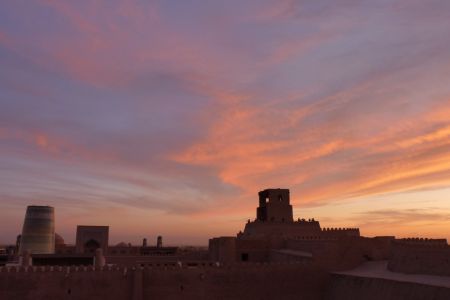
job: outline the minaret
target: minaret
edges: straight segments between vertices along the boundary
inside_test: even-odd
[[[55,251],[55,231],[54,212],[54,208],[49,206],[28,206],[27,208],[20,241],[19,250],[19,254],[23,254],[28,250],[32,254],[53,254]]]

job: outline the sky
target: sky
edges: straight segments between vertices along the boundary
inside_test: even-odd
[[[76,225],[110,225],[110,243],[126,242],[139,243],[145,237],[151,241],[161,234],[167,243],[206,245],[210,237],[235,234],[244,227],[246,220],[255,218],[259,190],[267,188],[290,188],[295,217],[318,219],[323,227],[359,227],[364,236],[388,235],[411,237],[450,238],[450,0],[247,0],[207,1],[99,0],[93,1],[7,0],[0,3],[0,242],[13,242],[20,232],[27,205],[52,205],[56,212],[56,230],[69,244],[74,242]]]

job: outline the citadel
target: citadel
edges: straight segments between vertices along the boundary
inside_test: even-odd
[[[125,244],[109,245],[109,226],[77,225],[75,245],[67,245],[62,237],[55,233],[54,208],[46,206],[28,206],[22,230],[15,245],[4,246],[0,258],[0,299],[131,299],[135,300],[152,299],[439,299],[450,299],[450,247],[445,239],[432,239],[420,238],[398,239],[392,236],[363,237],[358,228],[323,228],[318,220],[294,218],[289,189],[266,189],[258,193],[258,205],[255,219],[247,221],[242,231],[234,235],[210,238],[208,249],[163,246],[163,237],[158,236],[152,245],[145,239],[138,245]]]

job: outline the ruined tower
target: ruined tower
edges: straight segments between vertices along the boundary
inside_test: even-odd
[[[290,198],[289,189],[267,189],[259,192],[259,207],[257,207],[257,220],[264,222],[293,222],[293,212],[292,205],[290,205]]]

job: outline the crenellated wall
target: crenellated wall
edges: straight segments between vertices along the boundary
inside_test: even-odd
[[[150,299],[274,299],[282,297],[286,299],[323,299],[325,287],[329,284],[329,275],[321,267],[297,263],[275,264],[258,264],[248,263],[228,265],[206,264],[187,264],[183,265],[163,264],[133,268],[125,267],[95,269],[91,267],[82,268],[70,267],[34,267],[24,268],[6,267],[0,268],[0,299],[21,299],[25,300],[58,299],[106,299],[110,300],[123,299],[141,300]]]
[[[397,240],[392,244],[391,253],[388,265],[388,269],[395,272],[424,274],[450,276],[450,247],[445,239],[432,239],[410,238]]]
[[[286,248],[296,250],[303,251],[311,253],[314,261],[323,265],[332,270],[343,270],[355,267],[365,261],[378,260],[384,260],[389,257],[391,244],[395,237],[376,237],[372,238],[348,236],[344,236],[338,237],[331,235],[329,237],[323,236],[308,236],[291,239],[286,242]]]
[[[360,233],[359,228],[322,228],[322,235],[326,236],[327,237],[332,237],[351,236],[360,236]]]
[[[0,299],[63,299],[126,299],[130,297],[132,285],[132,276],[127,275],[123,269],[96,269],[92,267],[81,268],[71,267],[45,267],[11,268],[4,267],[0,269]]]
[[[397,281],[378,278],[364,277],[337,274],[333,274],[331,282],[326,295],[325,300],[344,300],[353,299],[376,300],[398,300],[402,299],[409,300],[422,300],[426,299],[441,300],[445,300],[450,299],[450,288],[422,284],[410,282]]]
[[[317,221],[312,221],[300,220],[292,222],[287,223],[281,222],[264,222],[256,220],[257,221],[247,222],[243,233],[238,234],[238,237],[244,237],[242,238],[251,237],[249,238],[258,237],[264,238],[267,237],[274,236],[282,238],[283,237],[287,237],[303,235],[319,235],[321,232],[320,223]]]
[[[114,300],[125,299],[130,300],[163,299],[316,299],[367,299],[409,299],[434,299],[439,300],[450,299],[450,289],[429,285],[376,278],[336,274],[330,275],[327,271],[316,264],[294,263],[252,263],[222,264],[200,262],[182,263],[161,263],[130,267],[105,267],[101,268],[87,267],[0,267],[0,299],[46,300],[51,299],[81,299],[85,300],[102,299]]]

